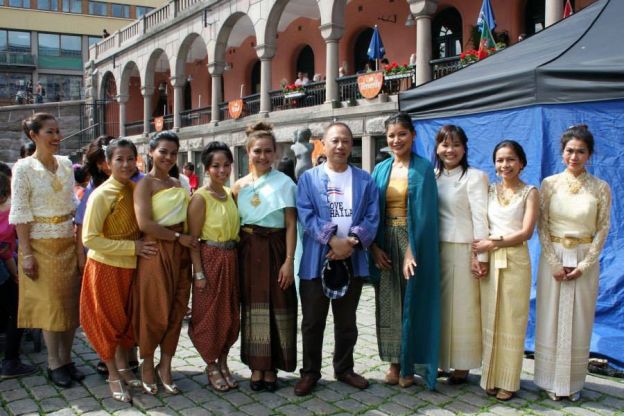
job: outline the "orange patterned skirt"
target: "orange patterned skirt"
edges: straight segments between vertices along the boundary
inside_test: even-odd
[[[130,329],[130,322],[128,310],[128,304],[131,285],[135,274],[135,269],[120,268],[101,263],[89,258],[86,263],[83,278],[80,305],[80,322],[89,341],[94,349],[103,361],[114,359],[116,347],[120,345],[125,348],[131,348],[134,343],[132,333]]]

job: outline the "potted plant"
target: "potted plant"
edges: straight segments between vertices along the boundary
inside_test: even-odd
[[[298,86],[294,84],[288,84],[290,85],[285,85],[282,89],[285,98],[296,98],[301,97],[305,95],[305,91],[303,86]]]
[[[395,62],[391,62],[393,63],[387,64],[384,68],[384,78],[388,80],[406,78],[411,76],[411,67],[407,64],[400,65]]]

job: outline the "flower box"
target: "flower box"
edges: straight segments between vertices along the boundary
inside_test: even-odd
[[[408,78],[412,76],[412,73],[410,72],[405,72],[407,73],[392,74],[388,74],[384,76],[385,80],[394,80]]]
[[[292,99],[301,98],[305,96],[306,95],[305,92],[297,91],[294,92],[284,93],[284,98],[288,99]]]

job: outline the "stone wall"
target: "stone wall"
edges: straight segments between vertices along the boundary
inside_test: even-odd
[[[53,114],[59,122],[59,126],[64,137],[68,137],[89,125],[84,118],[84,101],[66,101],[66,102],[25,105],[19,105],[0,107],[0,161],[11,163],[18,159],[20,146],[28,140],[22,130],[22,120],[37,112],[47,112]],[[77,134],[63,141],[60,153],[75,157],[81,146],[81,134]]]

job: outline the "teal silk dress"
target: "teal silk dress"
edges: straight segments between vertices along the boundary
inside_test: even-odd
[[[416,374],[423,377],[429,389],[434,389],[436,385],[440,337],[440,276],[437,185],[433,169],[429,162],[416,154],[412,154],[408,175],[407,218],[407,228],[408,240],[417,265],[416,272],[405,285],[402,302],[393,313],[401,317],[400,354],[401,376]],[[375,166],[372,176],[379,191],[380,224],[375,241],[380,248],[389,253],[394,251],[394,247],[387,247],[388,242],[394,240],[386,238],[386,195],[394,158],[390,158]],[[371,279],[379,286],[381,275],[371,258],[370,267]],[[388,299],[377,299],[377,305],[386,304]],[[384,297],[383,292],[377,292]],[[402,265],[397,270],[402,270]]]

